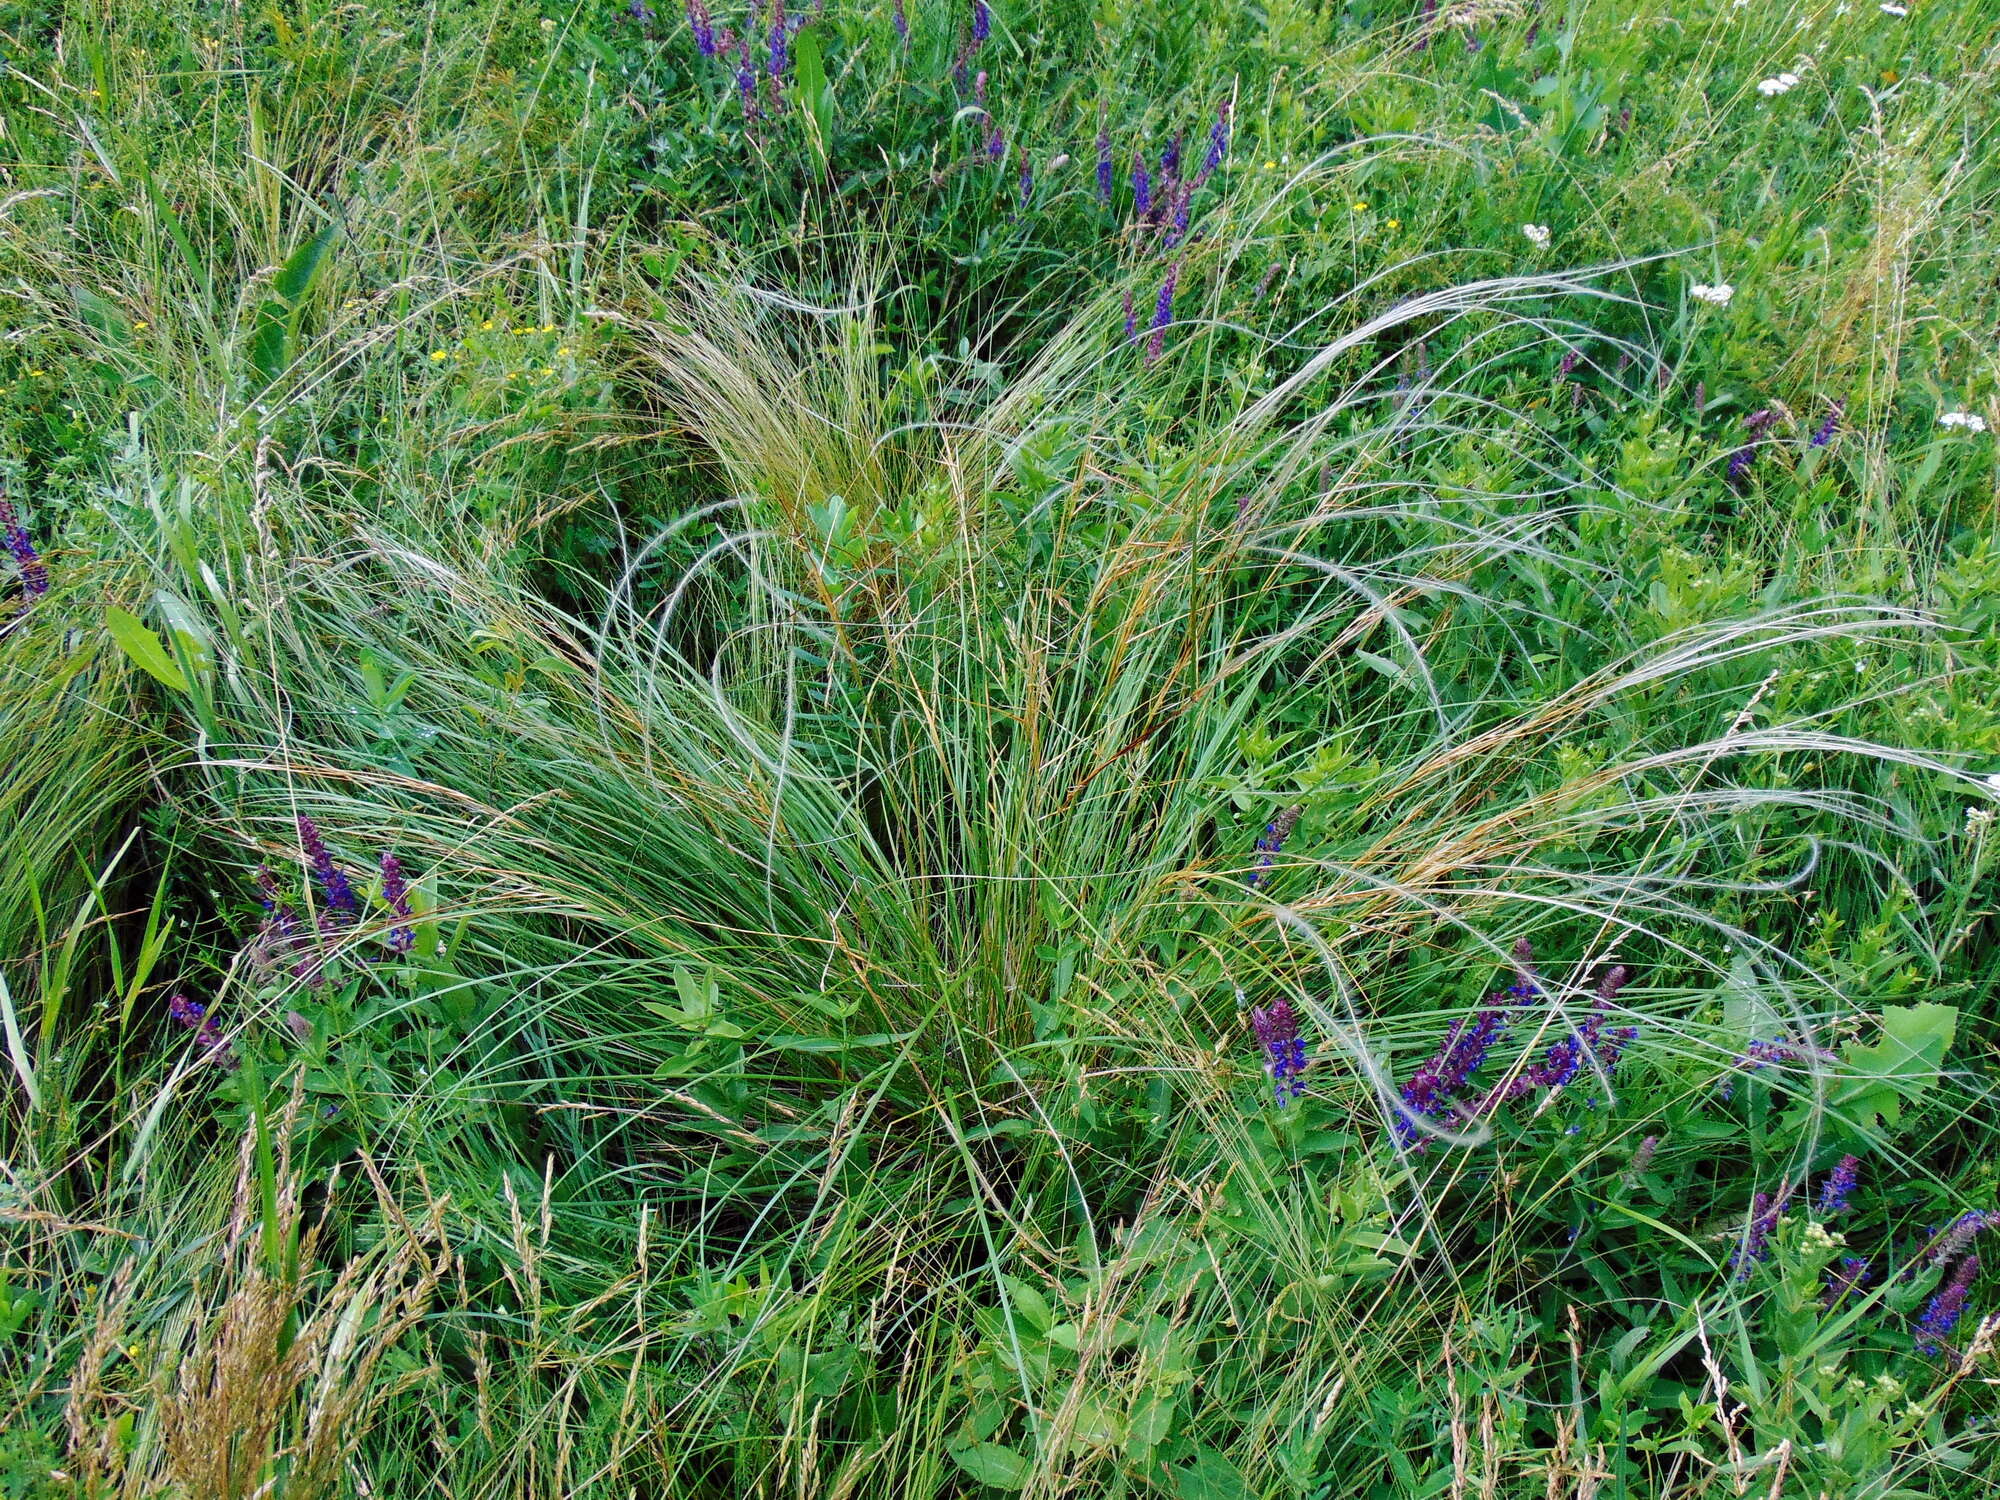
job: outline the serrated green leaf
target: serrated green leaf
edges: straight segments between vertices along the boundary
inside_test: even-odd
[[[170,689],[184,694],[190,688],[187,678],[158,635],[132,614],[115,606],[105,611],[105,623],[118,646],[131,661]]]

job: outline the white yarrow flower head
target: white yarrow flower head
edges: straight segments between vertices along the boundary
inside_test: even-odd
[[[1879,8],[1883,14],[1898,18],[1908,16],[1908,7],[1895,3],[1891,0],[1887,0],[1887,3],[1882,3]]]
[[[1734,295],[1734,287],[1726,283],[1719,283],[1711,285],[1696,283],[1689,288],[1689,295],[1697,300],[1717,306],[1726,306]]]
[[[1987,424],[1984,418],[1974,413],[1961,410],[1942,413],[1938,419],[1939,426],[1962,429],[1971,433],[1980,433],[1987,430]]]
[[[1546,246],[1550,242],[1552,233],[1550,226],[1531,223],[1524,223],[1521,227],[1522,233],[1532,244],[1538,247]]]
[[[1781,95],[1796,87],[1800,80],[1795,74],[1781,73],[1780,75],[1762,80],[1757,86],[1760,93],[1767,97]]]
[[[1987,775],[1983,780],[1987,789],[2000,795],[2000,772]]]

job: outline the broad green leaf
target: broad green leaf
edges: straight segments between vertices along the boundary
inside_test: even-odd
[[[172,657],[158,635],[131,613],[111,606],[105,612],[105,623],[117,644],[130,660],[168,688],[183,693],[188,691],[189,683],[179,664]]]
[[[1834,1091],[1830,1102],[1837,1110],[1857,1117],[1863,1128],[1873,1125],[1877,1117],[1889,1125],[1899,1122],[1903,1104],[1913,1101],[1937,1083],[1946,1053],[1955,1035],[1957,1009],[1928,1002],[1913,1006],[1889,1006],[1883,1011],[1881,1039],[1870,1045],[1851,1043],[1841,1052],[1847,1075]]]
[[[1017,1490],[1025,1486],[1031,1470],[1030,1462],[1011,1448],[991,1442],[982,1442],[959,1448],[948,1448],[949,1457],[966,1473],[977,1482],[1000,1489]]]

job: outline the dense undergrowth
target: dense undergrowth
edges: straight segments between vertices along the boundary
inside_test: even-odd
[[[204,1496],[1865,1496],[1986,1494],[2000,1475],[1986,1223],[1995,1203],[1993,846],[2000,767],[1994,109],[2000,30],[1979,4],[1063,4],[555,7],[150,3],[0,10],[0,466],[10,507],[0,578],[0,1021],[0,1496]]]

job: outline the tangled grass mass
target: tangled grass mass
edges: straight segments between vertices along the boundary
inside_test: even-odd
[[[0,1500],[910,1500],[1652,1500],[1980,1498],[2000,1490],[2000,884],[2000,107],[2000,14],[1978,0],[1101,0],[585,0],[0,5]]]

